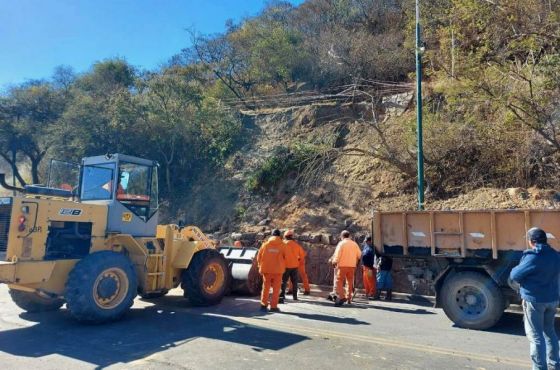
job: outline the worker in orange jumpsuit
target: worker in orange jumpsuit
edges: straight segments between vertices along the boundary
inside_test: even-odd
[[[304,295],[310,295],[310,286],[308,277],[306,271],[306,253],[302,246],[303,254],[303,256],[299,261],[298,269],[299,277],[302,281],[304,290]],[[289,281],[288,292],[289,295],[293,288],[291,281]]]
[[[377,262],[377,255],[374,247],[372,243],[372,236],[367,236],[364,243],[361,256],[362,268],[362,276],[365,293],[368,299],[374,299],[376,292],[376,280],[377,272],[376,268]]]
[[[305,253],[300,244],[293,240],[294,233],[293,230],[287,230],[284,234],[285,251],[286,259],[286,269],[283,275],[281,291],[279,302],[284,303],[287,283],[289,279],[293,288],[291,290],[294,301],[297,301],[298,285],[298,271],[300,260],[304,258]]]
[[[275,229],[270,237],[260,248],[257,254],[257,263],[259,271],[263,278],[263,283],[261,295],[261,311],[267,311],[268,309],[270,288],[272,287],[272,298],[270,302],[270,312],[279,312],[278,305],[283,274],[285,270],[285,245],[281,237],[280,230]]]
[[[306,271],[306,253],[304,249],[302,248],[303,255],[302,256],[299,261],[298,269],[299,277],[301,278],[303,285],[304,291],[303,295],[309,295],[310,293],[310,286],[308,277]]]
[[[355,271],[361,256],[361,251],[357,243],[350,239],[350,232],[344,230],[341,234],[341,240],[337,245],[332,263],[337,265],[337,298],[334,305],[338,307],[346,302],[351,303],[352,299]],[[347,290],[345,294],[343,286],[346,281]]]

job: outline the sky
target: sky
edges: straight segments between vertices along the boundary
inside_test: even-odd
[[[84,72],[96,61],[117,57],[123,58],[136,67],[150,69],[156,68],[182,49],[189,46],[189,38],[185,28],[193,27],[197,32],[208,34],[224,32],[226,19],[238,20],[258,14],[266,4],[266,0],[56,0],[0,0],[0,89],[31,79],[49,78],[57,65],[67,65],[73,67],[76,72]],[[295,5],[301,4],[304,0],[290,0]]]

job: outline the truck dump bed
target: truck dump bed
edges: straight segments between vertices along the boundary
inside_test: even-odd
[[[526,233],[531,227],[539,227],[547,232],[550,245],[560,252],[560,210],[477,210],[475,211],[424,211],[402,212],[375,212],[373,222],[374,242],[379,251],[388,255],[450,257],[465,258],[469,257],[498,259],[499,252],[512,251],[521,252],[527,248]]]

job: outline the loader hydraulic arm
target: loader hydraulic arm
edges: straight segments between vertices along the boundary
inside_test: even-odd
[[[180,234],[183,239],[186,239],[199,242],[202,244],[203,248],[210,248],[214,249],[216,247],[216,243],[202,232],[198,227],[194,226],[186,226],[180,230]]]

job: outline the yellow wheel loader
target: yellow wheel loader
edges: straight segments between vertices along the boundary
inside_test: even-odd
[[[13,302],[26,311],[46,311],[59,309],[65,302],[72,316],[81,321],[99,323],[119,319],[131,306],[138,293],[146,299],[164,296],[170,289],[181,286],[187,299],[197,305],[210,305],[219,303],[227,290],[231,277],[228,262],[215,248],[213,243],[196,227],[181,228],[175,225],[158,225],[158,167],[157,162],[120,154],[84,158],[79,166],[57,161],[51,161],[47,185],[43,186],[33,185],[18,188],[7,185],[4,175],[0,175],[0,185],[21,195],[0,198],[0,283],[8,284]]]

